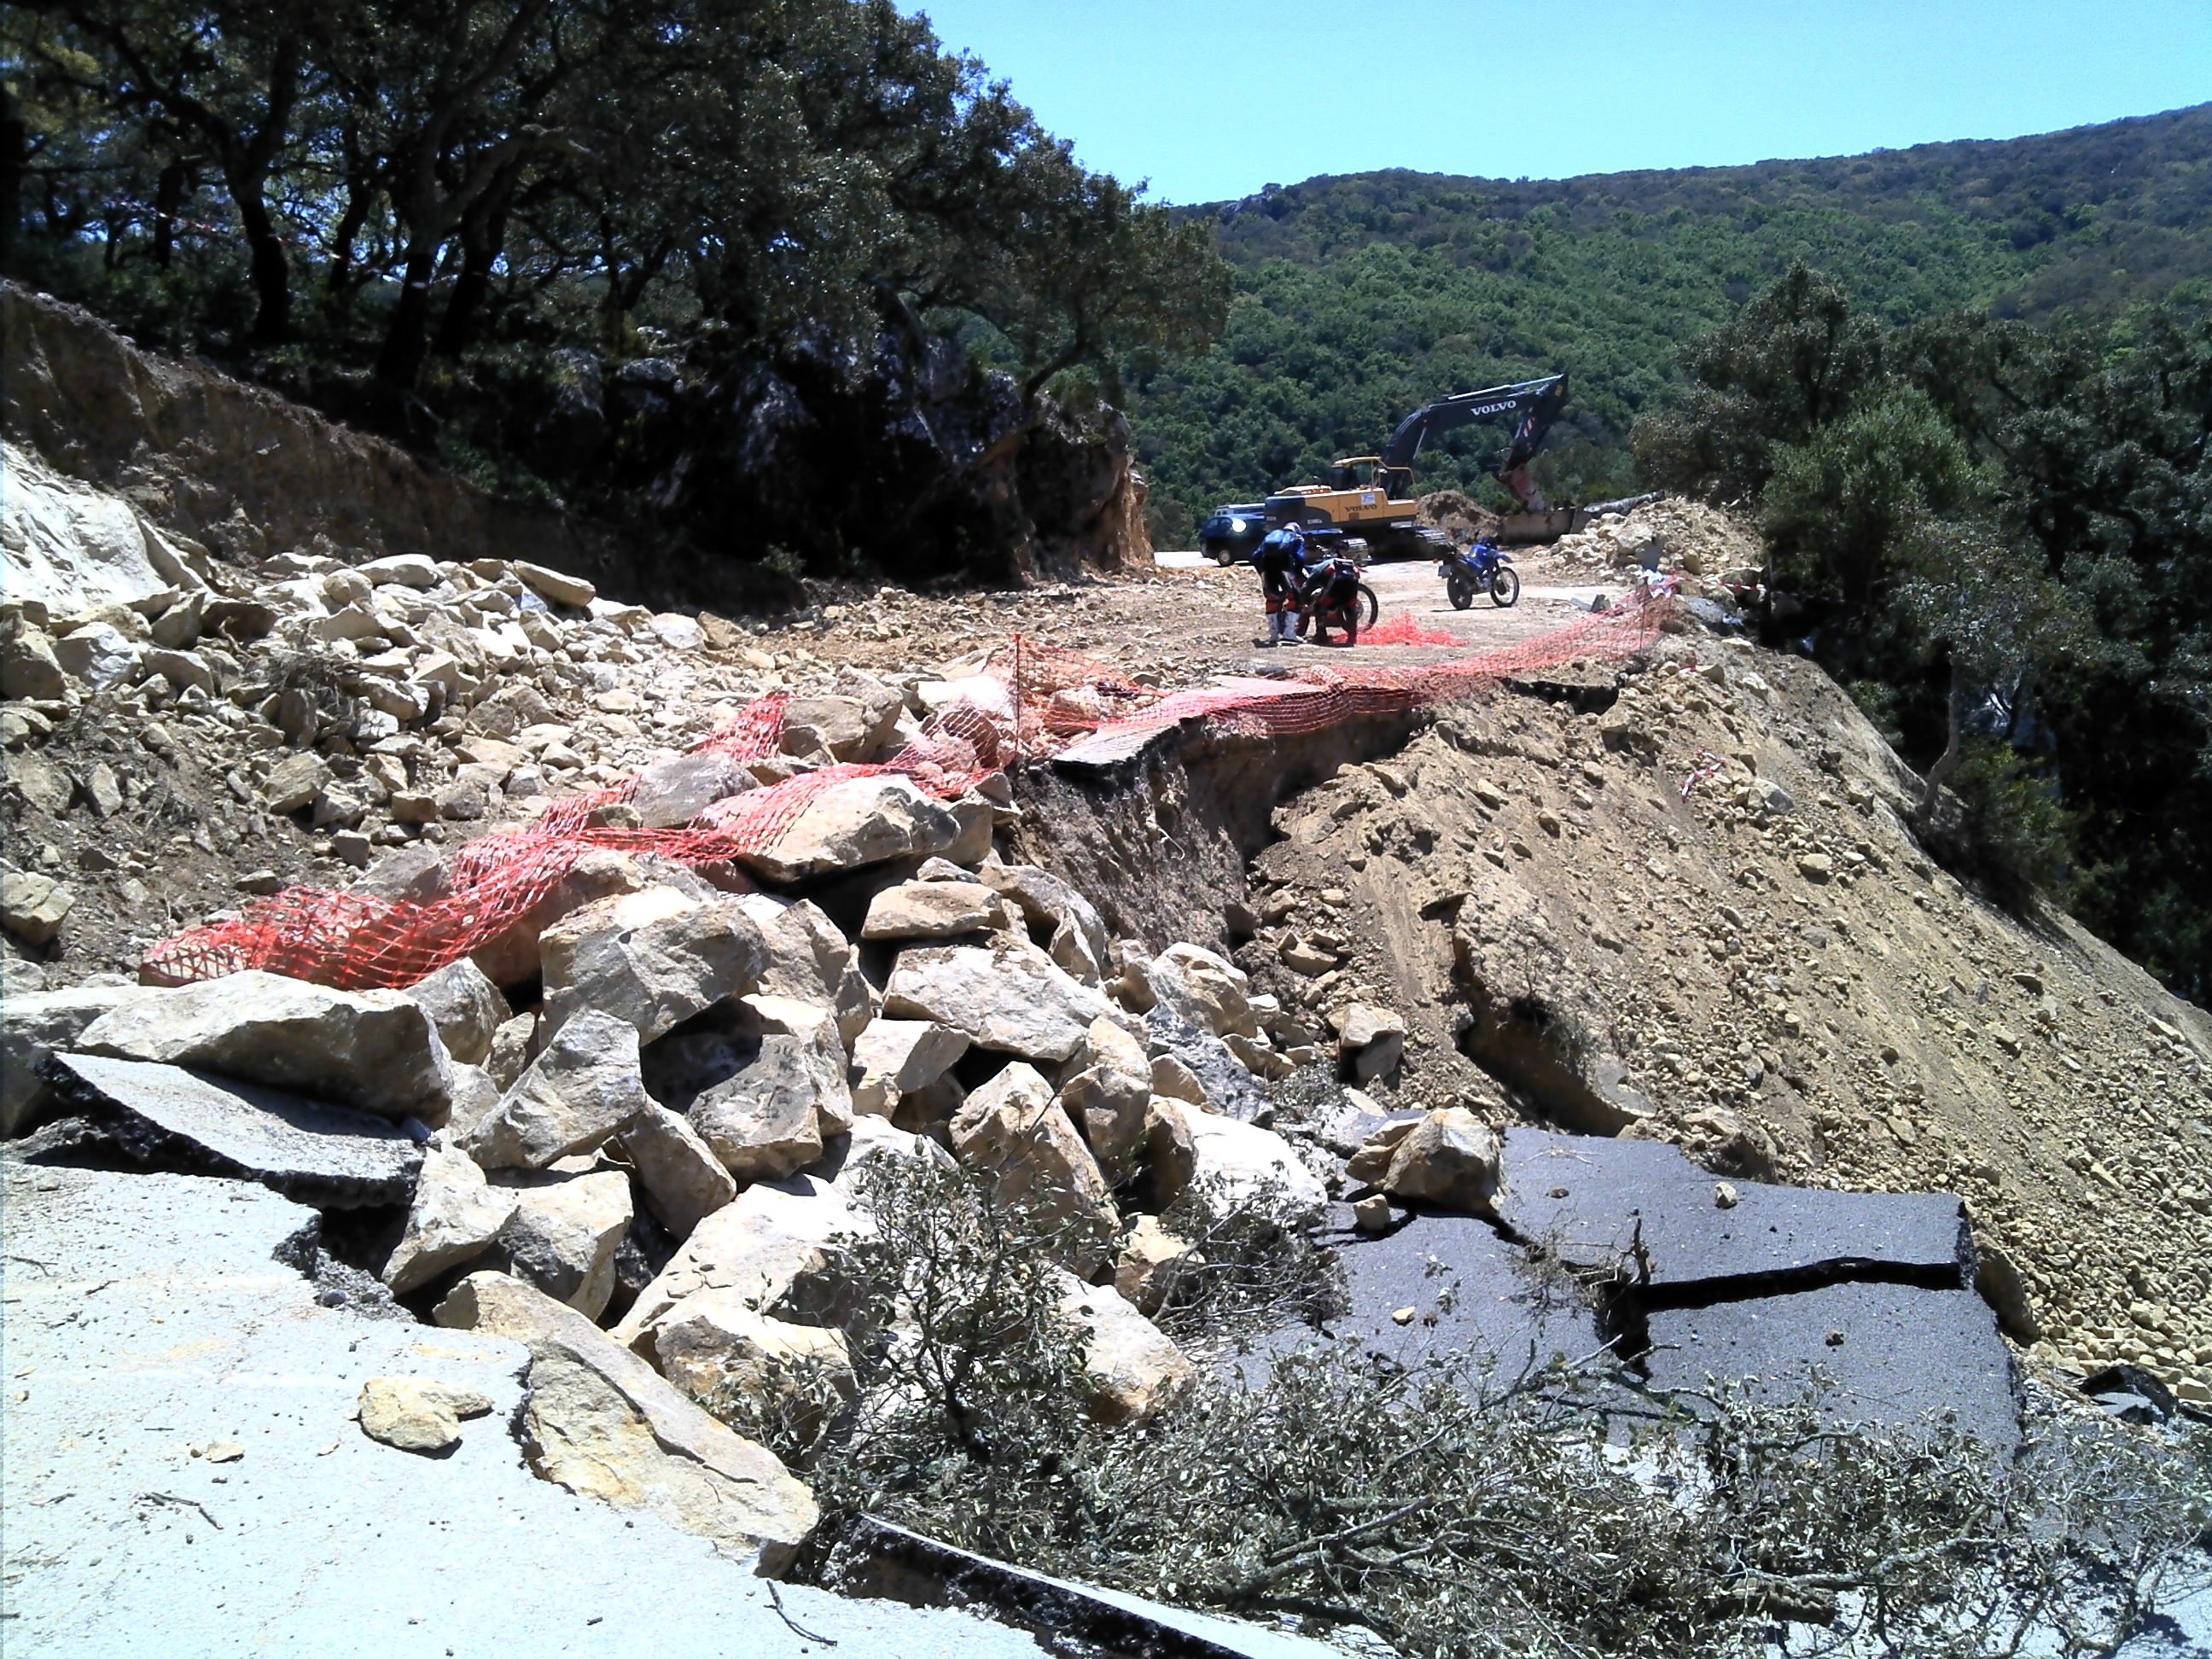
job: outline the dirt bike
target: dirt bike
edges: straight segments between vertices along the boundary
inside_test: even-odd
[[[1358,566],[1347,558],[1340,558],[1314,571],[1300,599],[1300,633],[1310,632],[1316,644],[1326,644],[1331,630],[1342,631],[1346,646],[1356,645],[1360,626],[1372,626],[1379,614],[1379,600],[1370,587],[1358,578]]]
[[[1439,563],[1438,573],[1445,579],[1449,602],[1455,610],[1468,609],[1478,592],[1487,592],[1498,607],[1510,607],[1516,602],[1520,592],[1520,577],[1511,567],[1510,557],[1487,541],[1478,541],[1464,551],[1454,550]]]

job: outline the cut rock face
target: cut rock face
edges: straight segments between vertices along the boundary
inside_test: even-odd
[[[1025,1060],[1063,1061],[1075,1053],[1091,1024],[1108,1012],[1102,994],[1079,983],[1030,942],[1000,935],[988,945],[909,948],[900,954],[885,992],[884,1013],[890,1017],[929,1020],[961,1032],[979,1047],[1011,1053]]]
[[[1028,1065],[1016,1061],[970,1095],[951,1120],[951,1136],[954,1149],[963,1163],[992,1174],[1000,1198],[1032,1207],[1042,1219],[1067,1226],[1073,1265],[1086,1274],[1105,1259],[1119,1231],[1118,1218],[1105,1177],[1043,1078]]]
[[[86,1053],[206,1069],[246,1082],[290,1091],[390,1118],[413,1116],[434,1127],[446,1121],[453,1088],[449,1058],[427,1012],[407,994],[395,991],[344,992],[255,969],[131,1000],[93,1023],[81,1034],[78,1047]]]
[[[773,882],[788,883],[903,857],[920,857],[945,850],[959,837],[961,824],[953,813],[902,776],[887,775],[848,779],[828,786],[806,804],[798,818],[765,851],[741,854],[739,860]]]
[[[539,939],[544,994],[544,1019],[555,1029],[580,1011],[590,1008],[629,1020],[648,1042],[716,1003],[749,989],[756,983],[769,954],[757,928],[736,902],[718,897],[702,902],[672,888],[655,887],[592,902],[546,929]]]
[[[732,1432],[574,1310],[505,1275],[481,1273],[467,1277],[437,1309],[438,1324],[512,1338],[530,1348],[532,1360],[525,1428],[529,1460],[542,1477],[622,1509],[650,1510],[679,1529],[708,1540],[719,1552],[773,1573],[782,1570],[819,1518],[811,1495],[767,1449]]]
[[[422,1157],[414,1143],[386,1120],[246,1085],[234,1084],[167,1066],[79,1054],[59,1054],[45,1062],[45,1076],[62,1109],[92,1119],[109,1154],[139,1166],[253,1180],[301,1203],[331,1209],[406,1203]]]
[[[484,1168],[544,1168],[560,1158],[597,1149],[649,1102],[641,1079],[637,1032],[630,1023],[590,1009],[571,1018],[467,1139],[466,1149]]]

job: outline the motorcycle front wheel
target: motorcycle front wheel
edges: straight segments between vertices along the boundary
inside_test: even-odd
[[[1490,583],[1490,591],[1495,605],[1500,607],[1510,607],[1516,602],[1520,593],[1520,580],[1516,572],[1508,568],[1501,567],[1492,574]]]
[[[1362,581],[1358,587],[1357,613],[1361,625],[1372,628],[1379,616],[1379,599],[1372,589]]]

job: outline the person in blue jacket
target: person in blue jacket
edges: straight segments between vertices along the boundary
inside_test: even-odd
[[[1252,562],[1261,574],[1268,626],[1267,636],[1254,643],[1263,647],[1301,644],[1296,606],[1308,560],[1306,540],[1300,526],[1291,522],[1268,533],[1253,551]]]

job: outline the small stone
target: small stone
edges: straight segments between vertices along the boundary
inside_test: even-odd
[[[1355,1224],[1359,1231],[1369,1234],[1378,1234],[1389,1230],[1392,1218],[1392,1209],[1388,1197],[1381,1194],[1373,1194],[1353,1205]]]
[[[261,789],[261,802],[265,811],[286,816],[308,807],[333,780],[328,763],[314,750],[303,750],[290,755],[272,768]]]
[[[461,1437],[460,1419],[489,1413],[494,1403],[480,1392],[428,1379],[384,1376],[368,1380],[358,1399],[357,1415],[363,1433],[384,1444],[423,1455],[438,1455],[457,1444]]]
[[[1833,872],[1833,862],[1827,854],[1814,853],[1801,855],[1796,861],[1796,867],[1805,878],[1816,884],[1828,882]]]
[[[1739,1194],[1735,1187],[1730,1182],[1723,1181],[1716,1183],[1714,1188],[1714,1201],[1717,1207],[1723,1210],[1731,1209],[1736,1206],[1739,1201]]]
[[[218,1439],[210,1442],[196,1451],[195,1455],[211,1463],[227,1464],[242,1461],[246,1455],[244,1447],[234,1440]]]
[[[533,591],[550,603],[583,608],[591,605],[598,592],[590,581],[534,563],[518,561],[512,562],[513,574]]]
[[[1418,1308],[1407,1304],[1395,1310],[1390,1316],[1393,1322],[1401,1327],[1410,1325],[1418,1316]]]

